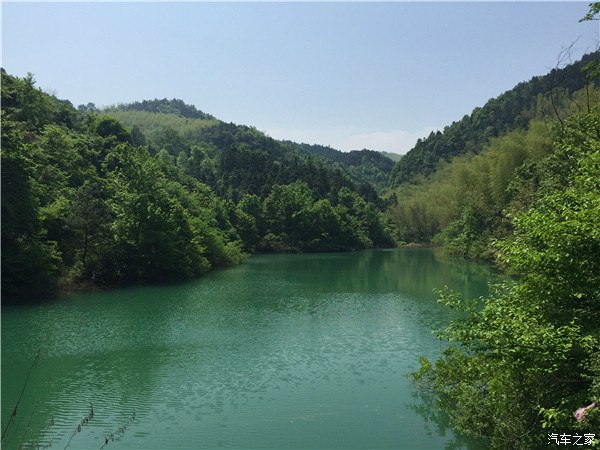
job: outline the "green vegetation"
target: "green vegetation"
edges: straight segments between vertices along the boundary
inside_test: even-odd
[[[362,186],[372,186],[380,191],[388,188],[390,183],[390,175],[395,162],[387,156],[393,154],[383,154],[386,152],[378,152],[366,149],[347,152],[343,152],[329,147],[320,145],[298,144],[288,141],[283,141],[287,144],[294,145],[304,152],[322,156],[326,160],[332,161],[351,179],[356,183]],[[401,155],[394,155],[398,157]]]
[[[418,141],[414,148],[395,162],[380,152],[365,150],[344,153],[328,147],[275,140],[254,128],[223,122],[177,99],[148,100],[99,110],[91,103],[77,108],[36,88],[32,75],[21,79],[2,72],[2,299],[20,301],[46,296],[63,289],[171,281],[195,277],[211,269],[236,264],[252,252],[330,252],[394,246],[398,241],[441,244],[452,254],[493,259],[515,278],[495,287],[489,299],[466,299],[448,290],[440,291],[440,301],[463,314],[438,335],[452,344],[434,364],[424,358],[414,379],[435,395],[437,405],[448,412],[452,426],[462,434],[482,440],[487,448],[538,448],[547,446],[547,433],[585,434],[600,431],[600,362],[600,54],[597,50],[575,63],[520,84],[438,132]],[[594,3],[583,20],[597,20],[600,3]],[[70,439],[95,415],[92,406]],[[19,399],[2,434],[15,418]],[[584,417],[573,412],[588,405]]]
[[[427,178],[421,175],[395,192],[399,200],[394,213],[402,238],[438,242],[455,252],[475,256],[492,256],[514,278],[495,287],[489,299],[467,299],[446,289],[439,292],[441,302],[464,313],[438,335],[452,344],[434,364],[424,358],[414,380],[435,397],[435,407],[449,413],[451,426],[461,434],[480,440],[485,448],[546,448],[554,435],[579,436],[578,445],[583,445],[584,436],[597,435],[600,425],[600,279],[600,94],[594,84],[599,74],[598,52],[571,66],[536,80],[531,86],[521,85],[495,100],[502,104],[518,91],[537,89],[545,83],[550,95],[537,95],[532,105],[513,118],[499,114],[492,135],[503,134],[479,147],[486,139],[485,134],[474,140],[467,129],[462,130],[459,141],[474,154],[457,157],[449,163],[439,163],[438,170]],[[410,165],[425,155],[456,155],[456,151],[441,148],[474,118],[476,113],[415,147],[420,149],[395,173],[401,182],[418,172]],[[591,5],[586,21],[598,16],[599,3]],[[569,73],[569,81],[558,91],[556,81]],[[421,174],[429,174],[433,165],[418,166]],[[433,152],[434,142],[444,144]],[[529,118],[526,129],[521,121]]]
[[[225,205],[206,185],[177,173],[177,169],[150,155],[146,148],[132,144],[130,132],[111,117],[75,111],[70,104],[58,100],[36,89],[31,75],[23,80],[2,72],[2,248],[2,291],[4,298],[29,298],[51,294],[56,288],[91,283],[105,285],[183,278],[201,273],[211,267],[235,263],[242,258],[242,245],[226,215],[218,216],[219,209],[225,210]]]
[[[383,151],[379,151],[379,153],[395,162],[399,161],[403,156],[403,155],[396,153],[389,152]]]
[[[546,75],[532,78],[531,81],[519,83],[516,87],[489,101],[482,108],[476,108],[471,114],[435,133],[433,132],[425,139],[419,141],[393,168],[392,178],[395,185],[413,181],[421,175],[426,176],[436,171],[440,160],[447,161],[456,156],[471,153],[479,153],[484,145],[490,138],[499,137],[510,131],[526,129],[537,101],[542,97],[549,99],[551,105],[541,112],[554,115],[553,105],[561,98],[566,98],[589,85],[589,78],[582,69],[597,60],[600,54],[596,52],[584,56],[580,61],[562,68],[556,68]]]
[[[170,100],[165,98],[161,100],[147,100],[120,105],[109,109],[114,111],[118,110],[147,112],[151,113],[170,114],[190,119],[214,120],[215,118],[212,116],[199,110],[192,105],[185,104],[182,100],[176,99],[172,99]]]
[[[493,296],[484,300],[466,300],[450,292],[442,292],[441,301],[466,313],[466,319],[453,322],[440,336],[457,344],[449,348],[434,365],[425,359],[415,378],[433,389],[441,406],[450,413],[451,425],[464,434],[485,439],[490,448],[541,448],[547,445],[547,433],[591,434],[600,429],[600,411],[591,408],[581,422],[572,417],[577,409],[598,400],[600,392],[600,165],[600,107],[588,113],[578,114],[556,131],[553,153],[538,166],[537,174],[543,176],[531,207],[513,219],[514,234],[497,245],[500,260],[519,280],[498,286]]]
[[[550,129],[555,123],[558,128],[555,133],[562,132],[559,120],[543,113],[551,107],[550,100],[540,95],[533,110],[523,114],[531,118],[527,128],[506,133],[502,137],[490,139],[477,154],[471,154],[455,157],[451,162],[439,164],[438,170],[427,177],[420,176],[411,183],[404,183],[393,191],[397,202],[392,208],[392,218],[398,227],[400,239],[405,242],[431,242],[443,245],[449,252],[472,257],[492,258],[496,250],[491,245],[492,240],[505,237],[511,234],[513,229],[511,217],[529,207],[540,183],[552,178],[551,169],[544,167],[546,158],[555,153],[555,146]],[[555,97],[554,103],[555,110],[563,119],[600,103],[600,89],[591,86],[568,97]]]
[[[386,206],[370,183],[368,175],[353,177],[345,165],[335,163],[306,150],[303,145],[287,141],[279,142],[251,127],[229,124],[212,119],[186,117],[178,113],[156,113],[165,100],[156,100],[135,105],[145,104],[149,111],[141,111],[139,106],[132,112],[129,104],[111,108],[105,112],[129,126],[142,132],[150,152],[171,161],[188,176],[206,183],[220,197],[227,200],[229,219],[241,237],[247,252],[318,251],[339,251],[375,247],[394,246],[394,227],[383,210]],[[346,154],[353,168],[367,172],[371,166],[365,159],[380,161],[390,170],[393,163],[375,152],[363,151]]]
[[[339,169],[323,163],[291,146],[282,144],[251,128],[224,123],[178,100],[145,101],[109,109],[110,116],[98,111],[92,103],[75,110],[69,102],[59,100],[35,88],[33,77],[15,78],[2,71],[2,293],[6,299],[27,299],[51,294],[59,289],[90,285],[105,286],[176,280],[196,276],[212,268],[238,263],[246,254],[255,251],[335,251],[394,245],[393,227],[383,212],[380,200],[370,185],[363,195]]]

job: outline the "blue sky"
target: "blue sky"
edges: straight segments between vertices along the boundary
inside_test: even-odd
[[[588,11],[587,2],[546,2],[294,3],[2,3],[2,65],[9,73],[20,76],[32,71],[40,87],[76,104],[92,102],[99,106],[152,98],[179,98],[223,120],[254,126],[274,137],[327,145],[344,150],[367,148],[405,153],[417,139],[456,120],[519,82],[545,73],[556,64],[558,53],[574,41],[574,59],[596,48],[600,31],[598,22],[577,22]]]

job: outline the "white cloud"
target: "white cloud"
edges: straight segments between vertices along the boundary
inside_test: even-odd
[[[362,131],[356,128],[348,127],[340,127],[331,129],[309,129],[275,128],[264,130],[270,136],[277,139],[283,139],[312,144],[318,144],[328,146],[344,151],[359,150],[365,148],[373,150],[384,151],[403,154],[411,149],[419,138],[425,138],[433,131],[440,129],[440,127],[426,127],[415,131],[401,130]]]

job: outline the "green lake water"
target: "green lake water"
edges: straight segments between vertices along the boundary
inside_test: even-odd
[[[436,449],[451,445],[455,438],[418,394],[408,375],[418,367],[419,356],[437,357],[445,346],[431,332],[446,325],[455,313],[438,304],[433,289],[448,286],[469,296],[485,295],[493,274],[488,266],[444,257],[431,249],[397,249],[334,254],[280,255],[253,256],[239,266],[214,272],[191,282],[167,286],[151,286],[73,295],[34,305],[2,308],[2,430],[22,390],[36,352],[41,349],[39,361],[32,370],[14,421],[7,430],[5,448],[45,445],[62,450],[71,439],[69,448],[97,448],[136,412],[135,419],[104,448],[313,448],[317,449],[362,448]],[[94,415],[77,433],[77,427],[93,403]]]

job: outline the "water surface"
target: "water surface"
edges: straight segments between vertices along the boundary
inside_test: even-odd
[[[438,357],[445,343],[437,341],[431,331],[445,326],[453,313],[437,303],[432,289],[448,286],[469,296],[486,295],[491,273],[487,266],[443,257],[428,249],[400,249],[328,254],[253,256],[240,266],[215,272],[189,283],[170,286],[134,288],[74,295],[33,306],[2,308],[2,419],[3,429],[20,394],[34,355],[41,348],[40,359],[30,376],[14,423],[7,429],[9,447],[43,444],[62,449],[71,438],[70,448],[100,448],[107,437],[136,414],[135,420],[105,448],[443,448],[455,437],[438,424],[425,422],[426,406],[421,404],[407,375],[418,367],[418,356]],[[76,433],[77,428],[92,403],[95,416]]]

